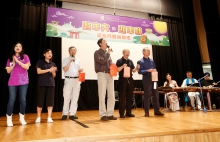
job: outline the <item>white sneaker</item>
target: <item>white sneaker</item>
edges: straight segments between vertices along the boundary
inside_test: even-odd
[[[41,122],[41,118],[39,116],[35,121],[35,123],[40,123]]]
[[[27,123],[24,118],[24,114],[23,116],[20,112],[19,114],[20,118],[19,120],[22,125],[26,125]]]
[[[47,120],[48,123],[53,123],[53,121],[51,117],[48,117]]]
[[[13,126],[12,119],[12,113],[11,116],[8,116],[6,113],[7,119],[7,125],[8,127],[12,127]]]

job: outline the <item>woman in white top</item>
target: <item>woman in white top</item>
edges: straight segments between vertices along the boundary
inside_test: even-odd
[[[174,111],[179,110],[179,103],[178,96],[177,92],[170,92],[166,93],[166,94],[169,101],[170,107],[171,110]],[[172,78],[170,74],[168,72],[166,75],[166,81],[164,83],[164,88],[165,86],[174,87],[179,87],[176,81],[174,80],[172,80]]]

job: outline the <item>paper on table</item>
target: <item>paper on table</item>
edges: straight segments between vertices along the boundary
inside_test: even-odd
[[[130,67],[124,67],[124,72],[123,77],[128,78],[130,77]]]
[[[158,72],[156,71],[152,72],[151,71],[152,81],[158,81]]]

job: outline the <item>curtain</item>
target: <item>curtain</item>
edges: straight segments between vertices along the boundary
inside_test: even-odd
[[[218,10],[217,0],[209,1],[201,0],[201,6],[203,18],[205,28],[206,32],[207,42],[209,53],[210,61],[212,72],[213,78],[216,82],[220,80],[220,69],[219,56],[219,52],[217,52],[220,47],[220,46],[218,43],[219,39],[220,27],[219,28],[220,23],[220,19],[219,15]]]

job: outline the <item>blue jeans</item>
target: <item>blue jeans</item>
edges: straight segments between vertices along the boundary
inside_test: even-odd
[[[20,108],[20,112],[23,116],[25,114],[26,104],[26,95],[28,87],[28,83],[27,85],[13,86],[9,86],[9,98],[7,108],[7,115],[10,116],[11,116],[12,112],[13,114],[14,104],[17,94],[17,90],[19,90],[19,94]]]

